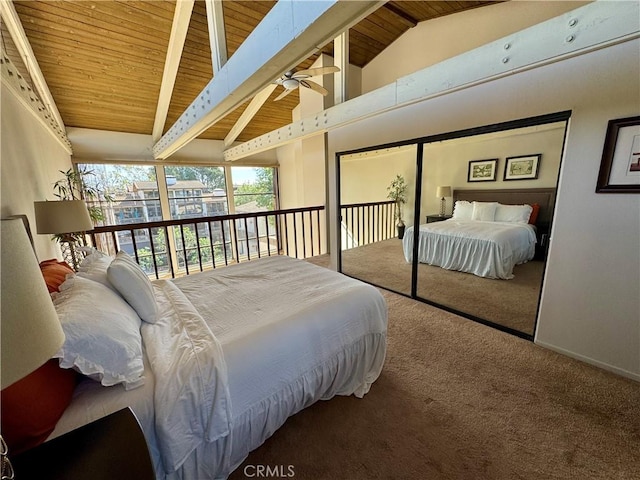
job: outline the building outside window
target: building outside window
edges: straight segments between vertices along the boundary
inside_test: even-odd
[[[187,219],[225,215],[229,213],[224,169],[220,167],[176,166],[165,166],[164,170],[169,201],[170,219]],[[233,260],[229,222],[212,221],[195,224],[188,224],[173,229],[175,249],[179,268],[197,266],[211,263],[214,256],[217,263]]]
[[[234,184],[233,191],[235,214],[241,214],[272,211],[277,209],[276,169],[269,167],[231,167],[231,176]],[[236,229],[238,236],[238,258],[251,258],[268,251],[277,252],[278,248],[277,234],[275,222],[275,217],[262,216],[256,218],[236,219]]]
[[[78,164],[77,169],[92,172],[84,178],[90,184],[113,198],[111,202],[100,200],[94,202],[104,213],[104,225],[121,225],[140,224],[172,219],[180,220],[276,210],[277,200],[276,169],[261,167],[225,167],[124,165],[116,164]],[[176,260],[175,268],[179,270],[211,262],[214,256],[216,264],[246,259],[268,251],[277,252],[275,217],[259,217],[236,220],[235,230],[229,220],[189,223],[168,228],[160,227],[136,229],[133,237],[129,231],[117,232],[116,245],[104,245],[104,250],[123,250],[135,257],[148,273],[154,273],[154,258],[160,275],[169,274],[171,270],[169,251],[175,252],[170,256]],[[157,177],[166,178],[166,193],[162,192],[157,183]],[[230,173],[233,179],[233,188],[227,188],[225,170]],[[163,210],[162,196],[166,197],[167,210]],[[113,243],[113,239],[102,239],[107,243]]]

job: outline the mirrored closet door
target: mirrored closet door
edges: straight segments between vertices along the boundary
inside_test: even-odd
[[[411,263],[404,258],[401,239],[398,232],[398,223],[402,222],[406,227],[413,224],[416,180],[416,161],[417,145],[413,144],[341,155],[339,161],[341,225],[341,271],[348,275],[390,290],[407,295],[411,295]],[[394,188],[403,193],[404,202],[397,203],[392,199]]]
[[[423,144],[422,167],[422,193],[419,216],[420,222],[416,293],[417,297],[465,314],[477,320],[489,322],[500,328],[530,336],[534,334],[537,310],[546,258],[546,250],[564,141],[566,121],[543,124]]]
[[[338,155],[341,254],[340,268],[343,273],[370,283],[426,302],[525,338],[533,338],[566,129],[570,111],[561,113],[417,140],[413,143],[347,152]],[[400,202],[396,202],[393,193],[400,179],[405,188]],[[398,223],[404,223],[404,229],[398,230]]]

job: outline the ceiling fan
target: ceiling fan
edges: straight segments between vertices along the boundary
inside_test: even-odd
[[[336,66],[327,66],[301,70],[296,72],[290,71],[286,72],[278,79],[274,83],[277,85],[282,85],[285,90],[273,100],[277,102],[300,86],[308,88],[325,96],[329,93],[324,87],[309,79],[310,77],[337,72],[341,70]]]
[[[310,77],[332,73],[340,71],[339,67],[333,66],[327,66],[301,70],[296,72],[288,71],[275,81],[269,84],[255,95],[249,104],[242,113],[236,123],[231,129],[224,140],[225,147],[230,146],[278,86],[283,86],[284,90],[274,101],[280,100],[300,86],[307,88],[322,94],[323,96],[328,94],[327,90],[316,82],[309,80]]]

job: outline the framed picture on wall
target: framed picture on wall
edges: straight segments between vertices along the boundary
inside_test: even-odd
[[[640,193],[640,116],[609,121],[605,141],[599,174],[596,187],[596,193]]]
[[[507,157],[504,172],[504,181],[515,180],[523,180],[536,179],[538,176],[541,154],[534,154],[530,155],[527,155],[511,157]]]
[[[496,176],[497,166],[498,158],[492,159],[469,161],[468,174],[467,182],[473,182],[496,181]]]

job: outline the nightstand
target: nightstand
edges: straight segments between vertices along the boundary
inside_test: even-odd
[[[548,248],[550,232],[550,225],[545,223],[546,224],[537,224],[536,229],[537,242],[535,248],[535,254],[534,259],[543,261],[547,259],[546,258]]]
[[[116,479],[129,480],[155,480],[155,475],[145,438],[137,419],[130,409],[126,408],[46,442],[32,449],[10,458],[15,472],[15,478],[22,480],[34,479],[63,480],[111,480]]]
[[[452,218],[452,215],[447,215],[433,214],[431,215],[427,215],[426,218],[426,223],[430,223],[442,221]]]

